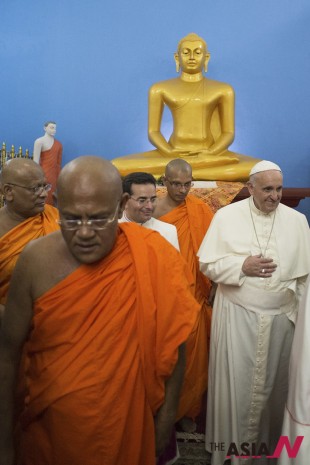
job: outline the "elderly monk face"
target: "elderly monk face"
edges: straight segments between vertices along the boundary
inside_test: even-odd
[[[92,172],[82,171],[74,172],[72,176],[66,177],[62,176],[61,183],[59,183],[58,202],[61,228],[64,239],[72,255],[81,263],[89,264],[96,262],[109,254],[113,247],[117,237],[118,229],[118,219],[122,216],[123,204],[124,202],[122,192],[120,178],[116,184],[115,179],[108,180],[108,172],[106,178],[93,170]],[[99,162],[98,169],[102,168]],[[83,165],[85,171],[88,167]]]
[[[185,199],[189,192],[192,185],[192,175],[190,171],[185,170],[170,169],[166,174],[164,179],[164,183],[167,189],[168,194],[171,198],[173,200],[178,203],[182,203]]]
[[[275,170],[270,170],[259,173],[257,173],[251,177],[251,179],[248,184],[249,191],[253,198],[255,204],[257,208],[261,211],[265,213],[269,213],[275,210],[278,206],[282,197],[282,185],[283,181],[282,172]]]
[[[4,185],[4,191],[7,204],[9,209],[17,215],[26,219],[43,212],[47,196],[48,187],[51,187],[46,183],[46,179],[43,170],[37,165],[29,162],[29,166],[21,167],[17,167],[14,171],[9,168],[9,173]],[[12,166],[18,165],[16,163],[12,160]]]
[[[131,190],[132,194],[126,204],[125,210],[127,215],[128,219],[137,223],[143,223],[147,221],[152,217],[155,208],[156,198],[156,187],[152,184],[131,184]]]

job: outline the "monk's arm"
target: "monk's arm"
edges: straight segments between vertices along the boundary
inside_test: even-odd
[[[40,160],[40,157],[42,149],[42,141],[41,143],[40,139],[37,139],[34,144],[33,155],[33,160],[37,163],[39,164]]]
[[[2,324],[0,331],[0,439],[0,465],[12,465],[14,462],[13,429],[14,397],[16,381],[22,348],[28,334],[30,326],[32,314],[32,301],[30,292],[29,273],[26,272],[25,261],[21,255],[16,265],[11,282],[8,299],[5,309]]]
[[[178,360],[172,374],[165,384],[165,399],[156,416],[155,421],[156,451],[156,456],[160,455],[164,450],[168,443],[174,423],[175,423],[180,394],[185,370],[185,344],[183,344],[179,347]]]

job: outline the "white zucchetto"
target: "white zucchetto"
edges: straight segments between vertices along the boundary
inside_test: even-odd
[[[265,160],[263,160],[254,165],[251,170],[249,174],[249,176],[250,176],[257,173],[272,170],[276,170],[282,172],[281,168],[276,164],[272,162]]]

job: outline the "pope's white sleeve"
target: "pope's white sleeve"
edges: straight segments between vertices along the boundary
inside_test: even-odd
[[[232,255],[220,259],[214,262],[209,263],[205,263],[202,257],[199,258],[199,263],[201,272],[207,276],[213,281],[217,283],[221,283],[229,285],[241,286],[247,277],[242,273],[242,267],[244,260],[248,257],[237,255]]]

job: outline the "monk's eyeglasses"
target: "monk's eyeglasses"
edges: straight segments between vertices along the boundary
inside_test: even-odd
[[[119,209],[119,203],[118,203],[115,211],[110,217],[104,218],[89,219],[85,220],[81,219],[76,219],[72,220],[68,219],[61,219],[56,222],[65,230],[71,231],[75,231],[79,229],[84,226],[84,225],[93,230],[103,230],[107,228],[117,217]]]
[[[167,180],[171,186],[176,189],[180,189],[184,187],[185,189],[189,189],[195,184],[192,181],[184,183],[182,183],[174,181],[170,181],[170,180],[166,178],[166,182]]]
[[[6,184],[22,188],[28,190],[34,194],[36,195],[40,195],[43,191],[47,192],[51,190],[52,186],[51,184],[45,184],[32,187],[28,187],[20,185],[13,183],[6,183]]]
[[[156,196],[150,197],[141,197],[137,198],[137,199],[131,196],[130,197],[131,199],[135,201],[141,206],[145,205],[150,202],[152,204],[154,204],[156,202],[157,198]]]

